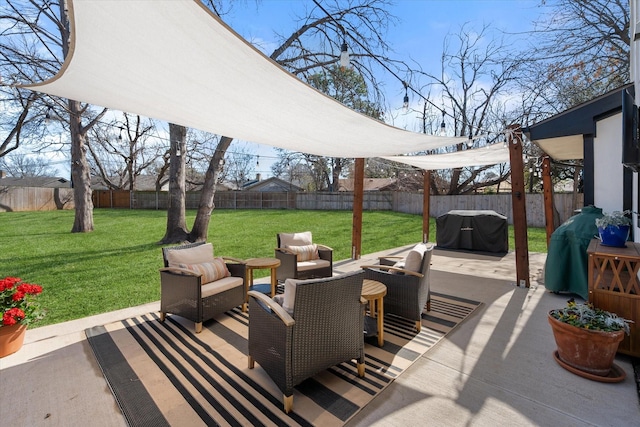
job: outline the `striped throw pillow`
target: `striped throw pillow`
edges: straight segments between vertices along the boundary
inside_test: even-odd
[[[317,259],[319,258],[319,256],[316,243],[311,245],[293,246],[285,246],[285,249],[287,249],[294,253],[297,257],[297,261],[299,262]]]
[[[201,284],[209,283],[231,275],[223,258],[214,258],[212,262],[193,264],[179,264],[179,267],[187,269],[202,275]]]

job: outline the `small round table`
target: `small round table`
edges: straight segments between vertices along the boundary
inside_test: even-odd
[[[247,279],[245,297],[245,304],[242,311],[245,311],[248,303],[248,291],[253,285],[253,270],[258,269],[270,269],[271,291],[271,297],[275,296],[276,292],[277,282],[276,269],[281,265],[281,261],[276,258],[253,258],[245,260],[247,275]]]
[[[387,288],[383,283],[369,279],[364,279],[361,296],[369,302],[369,312],[371,317],[377,317],[377,334],[379,347],[384,346],[384,318],[383,299],[387,292]]]

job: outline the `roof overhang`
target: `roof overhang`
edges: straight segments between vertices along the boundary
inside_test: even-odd
[[[584,158],[584,136],[596,136],[596,122],[612,115],[619,113],[622,107],[622,91],[634,85],[630,84],[616,89],[596,98],[565,111],[522,130],[528,138],[537,145],[548,155],[555,160],[575,160]]]

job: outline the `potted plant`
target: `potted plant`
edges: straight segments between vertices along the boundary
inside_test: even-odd
[[[628,238],[630,229],[631,221],[630,217],[628,216],[631,212],[628,210],[623,211],[614,211],[610,213],[606,213],[601,217],[596,219],[595,223],[598,228],[598,230],[602,244],[607,246],[624,247]]]
[[[571,298],[564,308],[552,310],[548,313],[548,320],[552,328],[557,346],[556,359],[560,365],[579,375],[592,379],[610,377],[614,360],[619,344],[623,339],[625,333],[630,334],[629,324],[631,321],[620,317],[615,314],[595,307],[591,303],[578,304]],[[624,371],[620,374],[624,376]]]
[[[0,358],[18,351],[22,346],[26,329],[29,323],[42,317],[42,313],[39,306],[34,300],[35,296],[42,292],[42,287],[38,285],[25,283],[20,278],[12,277],[6,277],[0,280],[0,314],[2,318],[0,322]]]

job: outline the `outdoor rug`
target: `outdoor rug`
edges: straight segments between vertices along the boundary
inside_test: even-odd
[[[250,371],[247,360],[249,314],[235,309],[204,323],[201,334],[195,334],[193,323],[177,316],[168,315],[164,323],[159,322],[157,313],[152,313],[85,330],[86,335],[106,379],[129,425],[136,426],[188,425],[287,426],[342,426],[415,361],[476,309],[481,303],[432,292],[432,310],[423,314],[421,333],[415,332],[410,321],[391,315],[385,315],[385,345],[379,348],[375,337],[365,339],[366,373],[364,378],[358,378],[355,362],[340,364],[300,384],[294,391],[294,409],[289,415],[283,412],[282,394],[258,364]]]

